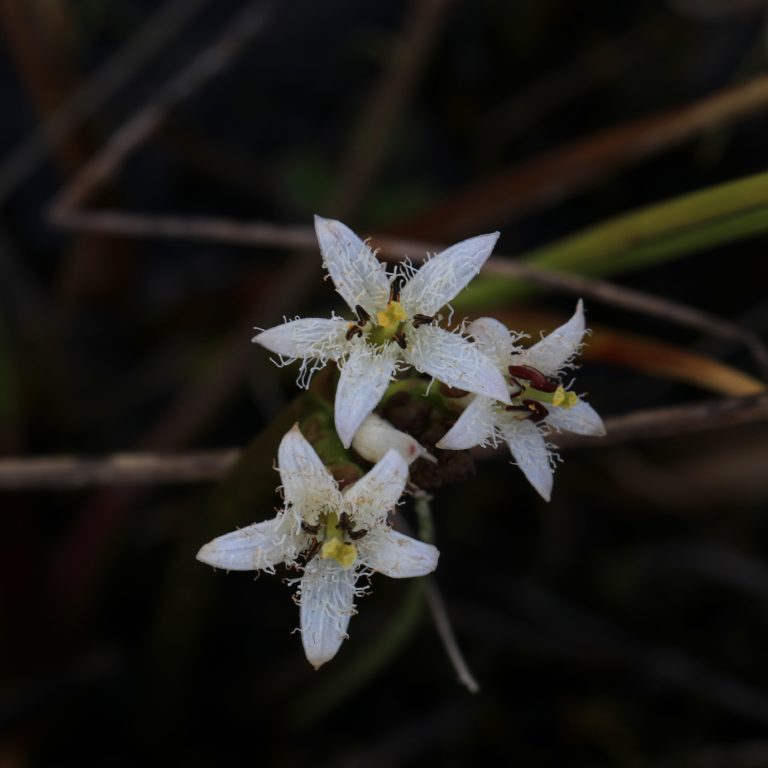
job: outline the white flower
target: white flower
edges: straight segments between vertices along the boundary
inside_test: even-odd
[[[396,450],[409,465],[419,458],[423,458],[436,463],[435,458],[414,438],[408,434],[397,429],[388,422],[375,414],[370,414],[356,432],[352,441],[352,448],[361,456],[368,461],[374,463],[382,458],[391,449]]]
[[[341,373],[335,397],[335,425],[344,447],[348,448],[356,431],[378,403],[395,372],[409,365],[451,386],[509,403],[506,382],[492,361],[460,334],[449,332],[436,326],[436,313],[456,296],[480,270],[495,245],[499,233],[483,235],[460,242],[427,261],[418,271],[403,265],[401,273],[389,274],[368,246],[341,222],[315,217],[315,226],[324,264],[339,293],[356,316],[354,323],[335,316],[329,319],[297,319],[259,333],[253,340],[289,361],[303,359],[299,383],[306,386],[312,373],[333,359],[341,367]],[[400,277],[410,278],[400,288]]]
[[[403,492],[408,474],[407,464],[395,450],[390,450],[365,476],[341,492],[332,476],[296,425],[282,440],[277,454],[286,507],[273,518],[218,537],[201,548],[196,558],[210,565],[229,570],[264,570],[272,573],[279,563],[302,570],[298,592],[302,641],[307,658],[316,669],[334,657],[346,635],[356,596],[364,594],[365,588],[356,586],[360,577],[377,571],[394,578],[422,576],[435,570],[439,554],[435,547],[394,531],[387,523],[387,514],[395,505]]]
[[[569,321],[529,348],[523,349],[515,346],[516,337],[500,322],[492,318],[481,318],[473,322],[467,329],[480,349],[495,360],[499,368],[507,376],[512,403],[508,406],[481,395],[473,398],[455,424],[437,444],[438,448],[460,450],[479,445],[497,445],[500,438],[506,442],[515,461],[533,486],[545,500],[549,501],[552,489],[554,460],[544,436],[553,430],[594,436],[606,434],[603,422],[591,406],[560,383],[559,377],[579,352],[585,330],[583,303],[579,301],[574,315]]]

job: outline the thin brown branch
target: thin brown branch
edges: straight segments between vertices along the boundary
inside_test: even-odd
[[[658,318],[671,323],[692,329],[709,336],[743,344],[748,348],[764,378],[768,380],[768,350],[757,336],[736,324],[709,313],[647,293],[595,278],[541,268],[507,256],[497,255],[486,262],[484,269],[486,273],[524,281],[637,313]],[[234,245],[268,247],[283,249],[316,249],[315,231],[309,227],[279,225],[259,222],[240,222],[224,219],[196,217],[148,216],[106,210],[102,211],[58,209],[57,223],[76,230],[136,237],[154,237],[191,240],[207,240]],[[414,264],[425,260],[427,253],[439,251],[441,246],[431,243],[375,235],[374,240],[383,259],[397,262],[407,255]]]
[[[85,458],[72,456],[0,459],[0,490],[35,489],[45,490],[58,489],[69,489],[108,485],[153,485],[169,483],[189,483],[215,480],[219,478],[237,461],[241,452],[235,449],[166,455],[149,453],[121,453],[101,458]]]
[[[85,458],[72,456],[24,457],[0,459],[0,490],[47,489],[75,488],[104,485],[144,485],[199,482],[220,479],[242,455],[239,449],[218,450],[171,454],[145,453],[122,453],[100,458]],[[768,394],[712,400],[680,406],[643,410],[606,419],[607,436],[598,438],[561,433],[550,437],[562,450],[586,445],[601,447],[643,439],[663,438],[727,428],[744,424],[768,421]],[[492,453],[485,451],[479,455],[488,456]]]
[[[642,439],[665,438],[732,427],[744,424],[768,421],[768,393],[747,396],[705,401],[691,404],[638,411],[609,418],[605,422],[607,434],[601,438],[581,436],[570,433],[553,434],[549,439],[561,448],[568,448],[586,445],[603,446],[629,442]]]

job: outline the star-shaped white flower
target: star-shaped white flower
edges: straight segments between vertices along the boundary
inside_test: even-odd
[[[492,360],[458,333],[452,333],[437,327],[435,314],[458,294],[480,270],[496,243],[498,233],[483,235],[460,242],[427,261],[418,271],[405,267],[409,279],[400,287],[401,274],[389,274],[368,246],[343,223],[315,216],[315,226],[324,264],[339,293],[356,316],[354,323],[337,317],[329,319],[297,319],[259,333],[253,340],[287,360],[303,359],[299,383],[306,386],[312,373],[332,360],[339,364],[341,372],[335,398],[335,425],[343,445],[348,448],[356,431],[378,403],[395,372],[409,365],[448,385],[509,403],[507,385]]]
[[[435,547],[396,532],[388,525],[387,516],[402,495],[408,475],[407,462],[392,449],[362,478],[341,492],[330,473],[296,425],[282,440],[277,454],[286,507],[273,518],[218,537],[201,548],[198,559],[212,566],[229,570],[264,570],[274,574],[275,566],[282,563],[301,570],[298,593],[302,642],[308,660],[316,668],[333,658],[345,638],[350,619],[355,611],[354,600],[366,590],[356,585],[361,576],[379,572],[394,578],[423,576],[435,570],[439,554]]]
[[[492,318],[479,318],[467,328],[479,348],[492,358],[507,378],[512,404],[508,405],[482,396],[474,397],[451,429],[437,444],[438,448],[460,450],[479,445],[497,445],[500,438],[506,442],[515,461],[533,486],[545,500],[549,501],[552,489],[554,460],[544,436],[553,430],[596,436],[606,434],[603,422],[591,406],[560,383],[559,377],[579,352],[585,331],[583,304],[579,301],[575,313],[569,321],[529,348],[523,349],[514,345],[517,338],[502,323]]]

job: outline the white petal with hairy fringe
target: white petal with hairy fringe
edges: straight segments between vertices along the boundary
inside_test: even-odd
[[[346,344],[345,335],[348,323],[340,318],[324,319],[308,318],[290,321],[266,330],[256,335],[252,341],[281,356],[293,359],[308,357],[316,358],[324,363],[329,360],[335,360],[344,353]]]
[[[408,476],[408,464],[396,450],[390,449],[384,457],[363,477],[343,492],[344,500],[355,509],[355,519],[363,528],[385,522],[388,511],[393,509],[404,491]]]
[[[450,247],[426,262],[401,290],[401,303],[409,314],[419,313],[431,316],[448,303],[478,274],[481,268],[490,255],[500,235],[496,232],[467,239]]]
[[[500,430],[516,463],[531,484],[546,501],[550,501],[553,483],[553,473],[550,453],[545,440],[538,426],[530,420],[519,420],[510,419],[500,425]]]
[[[475,340],[478,349],[495,362],[498,367],[503,370],[511,363],[511,357],[516,348],[514,342],[518,337],[512,335],[505,325],[494,318],[488,317],[483,317],[471,322],[467,329],[468,335]]]
[[[426,325],[414,330],[411,335],[412,343],[402,352],[406,360],[419,370],[448,385],[454,387],[509,403],[508,386],[502,374],[491,359],[485,356],[465,338],[432,325]]]
[[[339,508],[342,503],[341,495],[336,482],[313,448],[304,437],[297,424],[281,440],[278,452],[278,466],[282,483],[285,501],[303,520],[311,524],[316,522],[319,514],[333,508]]]
[[[384,528],[371,532],[369,541],[362,540],[361,545],[367,565],[374,570],[393,578],[404,578],[424,576],[432,572],[436,567],[439,555],[437,548],[397,532],[390,528]]]
[[[349,448],[355,433],[365,419],[372,411],[383,395],[392,377],[395,367],[397,356],[390,344],[379,350],[359,340],[341,369],[335,397],[334,417],[336,429],[340,439],[345,448]]]
[[[585,321],[583,307],[583,302],[579,300],[575,313],[567,322],[529,348],[522,351],[515,358],[514,363],[528,365],[534,367],[546,376],[553,376],[569,365],[572,359],[580,350],[585,330]]]
[[[197,559],[213,567],[236,571],[253,570],[265,570],[273,572],[276,565],[294,559],[297,554],[293,542],[291,521],[281,514],[274,518],[248,526],[221,536],[204,545],[197,554]]]
[[[315,216],[315,227],[324,265],[332,279],[338,292],[353,312],[359,304],[371,315],[386,305],[389,297],[390,285],[385,268],[377,259],[369,247],[351,230],[341,222]]]
[[[350,619],[354,612],[354,602],[358,575],[355,569],[344,569],[334,561],[315,558],[307,564],[301,581],[299,593],[301,638],[307,660],[317,669],[335,656],[346,636]]]
[[[480,396],[475,396],[455,423],[436,445],[437,448],[452,450],[466,450],[478,445],[483,445],[490,441],[495,444],[496,423],[499,415],[495,409],[493,400]]]
[[[551,410],[546,420],[547,424],[555,429],[583,435],[602,436],[606,434],[604,423],[593,407],[581,399],[577,404],[568,409],[556,408]]]

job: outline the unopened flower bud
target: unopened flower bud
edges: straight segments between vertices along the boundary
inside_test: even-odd
[[[355,434],[352,443],[352,447],[358,454],[371,463],[376,463],[391,449],[396,450],[405,460],[409,464],[419,458],[424,458],[434,462],[436,459],[410,435],[395,428],[389,422],[372,413],[365,420]]]

